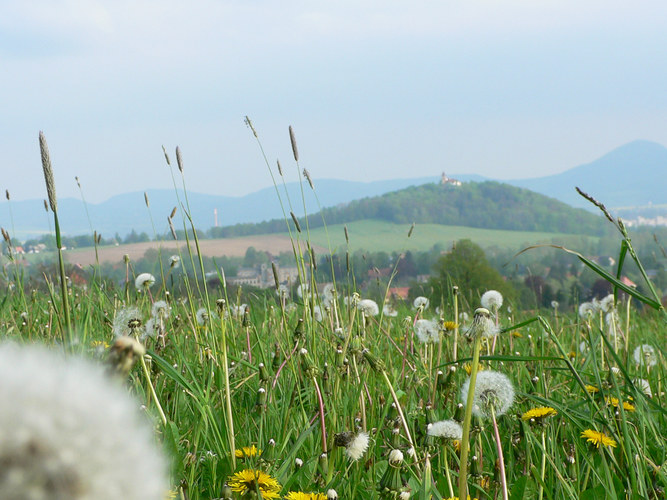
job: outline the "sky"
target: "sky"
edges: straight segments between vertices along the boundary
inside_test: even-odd
[[[243,195],[272,184],[262,148],[274,173],[278,158],[289,181],[296,179],[299,168],[308,168],[312,177],[363,181],[448,174],[478,174],[497,179],[536,177],[557,173],[593,160],[628,142],[642,138],[667,145],[667,1],[615,0],[408,0],[301,0],[220,0],[0,1],[0,189],[7,189],[13,199],[45,198],[37,135],[42,129],[48,141],[59,197],[83,197],[93,204],[120,193],[174,186],[162,150],[163,145],[173,159],[177,144],[182,152],[186,186],[189,191],[223,195]],[[298,167],[291,154],[288,126],[295,130],[300,157]],[[249,115],[259,135],[259,143],[243,121]]]

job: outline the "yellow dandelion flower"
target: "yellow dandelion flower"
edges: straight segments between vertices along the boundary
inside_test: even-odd
[[[461,441],[459,440],[453,440],[452,443],[456,452],[459,453],[460,453],[461,447]]]
[[[616,408],[618,408],[620,402],[618,398],[612,397],[607,397],[606,399],[606,403]],[[624,400],[623,405],[624,410],[631,412],[634,412],[636,409],[634,405],[629,402],[625,401]]]
[[[231,476],[228,483],[233,492],[239,493],[242,496],[251,491],[259,490],[263,498],[269,499],[280,498],[280,493],[281,486],[276,479],[260,470],[250,469],[246,469],[236,473]]]
[[[586,438],[587,442],[594,444],[599,449],[601,443],[605,447],[617,447],[617,444],[615,440],[605,435],[604,433],[590,429],[586,429],[588,430],[583,431],[581,435],[582,438]]]
[[[523,338],[523,335],[518,331],[513,331],[511,335],[515,338]]]
[[[327,495],[320,493],[315,493],[293,492],[289,492],[285,498],[287,500],[327,500]]]
[[[459,326],[456,322],[452,321],[445,321],[443,324],[443,328],[447,331],[453,331]]]
[[[585,387],[588,393],[593,394],[599,392],[599,388],[596,387],[592,385],[586,385]]]
[[[463,365],[463,369],[466,371],[467,375],[470,375],[472,368],[472,364],[470,363],[464,363]],[[478,371],[482,371],[486,369],[486,368],[483,363],[480,362],[479,364]]]
[[[257,449],[254,444],[249,447],[244,447],[235,450],[235,454],[236,458],[242,459],[247,457],[251,457],[260,456],[262,452],[262,449]]]
[[[629,402],[628,401],[624,401],[623,403],[623,407],[626,411],[633,412],[636,410],[635,406]]]
[[[554,408],[548,407],[539,407],[528,410],[522,416],[522,420],[527,421],[533,420],[538,421],[542,420],[548,417],[557,415],[558,413]]]
[[[109,346],[108,342],[97,340],[91,342],[91,347],[96,348],[100,348],[107,349]]]
[[[459,500],[459,497],[457,496],[453,496],[455,497],[448,497],[443,500]],[[470,495],[468,495],[467,498],[469,500],[471,500],[471,499]],[[477,500],[476,498],[474,499],[472,499],[473,500]]]

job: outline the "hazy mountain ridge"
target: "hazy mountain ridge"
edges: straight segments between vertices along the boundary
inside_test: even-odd
[[[539,178],[510,180],[504,182],[550,196],[576,207],[592,208],[591,204],[576,193],[575,185],[609,207],[639,207],[667,203],[667,148],[656,142],[637,140],[619,147],[590,163],[577,166],[559,174]]]
[[[610,207],[643,207],[667,204],[667,148],[657,143],[648,141],[634,141],[618,148],[590,163],[575,167],[559,174],[539,178],[510,180],[502,182],[549,196],[575,207],[581,207],[593,211],[598,210],[577,194],[574,187],[578,186]],[[145,204],[143,192],[127,193],[115,196],[101,203],[84,205],[81,200],[66,198],[58,199],[61,227],[64,234],[73,235],[91,233],[93,229],[107,238],[117,233],[122,236],[132,231],[145,232],[152,236],[154,231],[161,234],[168,230],[166,218],[175,205],[182,211],[180,203],[185,203],[184,193],[172,190],[148,190],[150,214]],[[294,211],[298,216],[303,214],[302,186],[307,213],[314,214],[322,208],[328,208],[418,185],[439,182],[439,177],[422,177],[418,178],[359,182],[331,179],[314,179],[315,195],[305,180],[302,185],[295,182],[286,184]],[[192,218],[199,229],[207,229],[215,225],[214,210],[218,211],[218,226],[260,222],[283,217],[275,187],[269,187],[241,197],[220,196],[188,192]],[[45,213],[42,200],[15,201],[0,203],[0,225],[20,239],[50,231],[52,223],[51,215]],[[462,181],[477,182],[487,180],[477,175],[449,174]],[[285,206],[285,211],[289,212],[284,186],[279,185],[278,190]],[[175,219],[177,229],[183,226],[178,215]]]

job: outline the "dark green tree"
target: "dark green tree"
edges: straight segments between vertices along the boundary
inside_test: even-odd
[[[433,300],[437,303],[441,301],[446,305],[451,303],[452,286],[458,286],[461,298],[465,302],[473,309],[479,306],[479,298],[487,290],[496,290],[502,293],[506,301],[512,301],[515,296],[515,291],[512,285],[504,280],[500,273],[489,264],[482,248],[468,239],[464,239],[455,243],[450,252],[442,256],[434,266],[435,276],[430,279],[429,283],[433,290]]]

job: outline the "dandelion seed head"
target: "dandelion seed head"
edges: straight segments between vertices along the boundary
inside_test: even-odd
[[[633,355],[634,360],[637,365],[641,366],[654,367],[657,363],[657,356],[654,347],[648,344],[644,344],[639,346],[634,350]]]
[[[651,388],[649,382],[645,379],[638,378],[633,381],[633,382],[635,386],[644,393],[647,397],[651,398],[652,397],[652,393]]]
[[[481,338],[494,338],[499,332],[499,330],[491,316],[491,314],[487,308],[477,308],[475,312],[472,322],[466,333],[467,336],[473,339],[480,337]]]
[[[414,299],[413,304],[413,308],[415,309],[419,309],[424,310],[428,308],[430,303],[429,299],[425,297],[421,296],[419,296]]]
[[[359,432],[350,440],[345,449],[345,453],[350,460],[353,461],[359,460],[367,450],[369,445],[369,437],[368,433],[364,432]]]
[[[496,416],[500,416],[506,413],[513,404],[515,393],[513,385],[509,378],[502,373],[490,370],[485,370],[478,373],[474,393],[472,410],[474,415],[480,418],[490,418],[492,408]],[[470,386],[470,379],[467,379],[461,390],[461,401],[467,401],[468,394]]]
[[[449,420],[438,421],[431,424],[426,433],[430,436],[451,440],[461,440],[463,431],[462,427],[457,421],[449,419]]]
[[[146,290],[152,286],[155,282],[155,278],[152,274],[148,273],[141,273],[136,277],[135,282],[135,288],[140,291]]]
[[[164,320],[169,317],[170,312],[171,308],[166,301],[160,300],[161,301],[156,301],[153,305],[151,309],[151,315],[156,318]]]
[[[398,449],[394,449],[390,452],[389,457],[389,462],[392,464],[396,465],[402,463],[404,459],[403,453],[399,450]]]
[[[138,308],[134,307],[127,307],[118,311],[115,316],[112,324],[113,332],[116,337],[128,336],[133,334],[140,335],[143,331],[142,327],[143,323],[142,316]]]
[[[390,304],[384,304],[382,312],[384,316],[389,317],[395,317],[398,315],[398,311]]]
[[[614,306],[614,294],[610,294],[605,297],[599,301],[598,305],[600,310],[605,313],[608,313],[612,311]]]
[[[55,499],[66,498],[74,500],[161,499],[168,488],[165,463],[157,449],[148,423],[138,410],[138,403],[130,398],[125,390],[115,385],[105,376],[101,367],[80,359],[63,356],[39,347],[21,347],[11,344],[0,345],[0,399],[3,409],[0,413],[0,490],[4,499]]]
[[[424,319],[420,319],[415,322],[414,329],[416,335],[419,341],[423,343],[436,343],[440,340],[439,329],[439,325],[435,321]]]
[[[495,290],[489,290],[484,293],[481,298],[481,303],[482,307],[491,311],[495,313],[502,306],[503,302],[503,297],[501,293]]]
[[[580,304],[578,311],[579,317],[584,320],[589,320],[593,318],[597,312],[597,308],[593,302],[585,302]]]
[[[366,316],[377,316],[379,313],[379,306],[374,300],[370,299],[363,299],[358,302],[357,306],[360,311]]]

